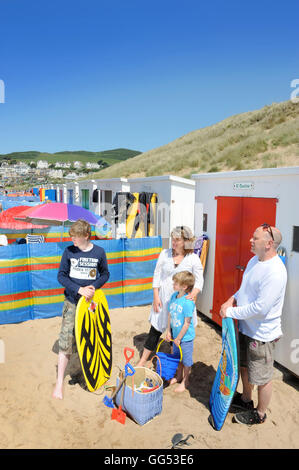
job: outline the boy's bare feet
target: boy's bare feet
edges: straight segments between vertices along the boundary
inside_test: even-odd
[[[178,393],[186,391],[187,389],[183,381],[182,383],[180,383],[176,389],[174,391]]]
[[[173,377],[170,381],[170,385],[171,385],[178,383],[182,383],[180,382],[184,379],[181,377]]]
[[[178,382],[178,381],[176,377],[173,377],[170,381],[170,385],[172,385]]]
[[[52,397],[58,399],[63,399],[63,392],[62,387],[61,387],[58,385],[56,385],[53,392]]]

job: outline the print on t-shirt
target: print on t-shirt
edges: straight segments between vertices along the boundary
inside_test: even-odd
[[[91,280],[97,279],[96,278],[98,258],[89,258],[83,257],[78,259],[76,258],[71,258],[70,261],[71,266],[70,271],[70,277],[78,279]]]

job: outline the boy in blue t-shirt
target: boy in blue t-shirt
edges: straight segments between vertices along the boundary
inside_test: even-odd
[[[182,352],[182,360],[179,364],[175,377],[171,379],[170,384],[179,383],[178,387],[174,391],[181,392],[185,391],[189,384],[189,377],[193,360],[193,347],[195,335],[195,331],[193,323],[193,315],[195,304],[193,301],[187,298],[188,293],[192,291],[195,281],[193,274],[187,271],[183,271],[173,275],[174,287],[175,291],[170,300],[168,306],[169,315],[168,318],[168,327],[166,333],[166,341],[174,340],[173,353],[178,354],[180,345]]]

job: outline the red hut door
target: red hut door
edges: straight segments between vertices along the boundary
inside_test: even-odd
[[[260,225],[265,222],[275,226],[277,198],[231,197],[218,196],[217,198],[217,216],[214,279],[213,307],[211,311],[213,320],[217,323],[221,325],[221,319],[219,312],[221,306],[233,293],[237,291],[241,283],[243,272],[249,260],[253,255],[250,250],[250,245],[249,241],[255,229]]]

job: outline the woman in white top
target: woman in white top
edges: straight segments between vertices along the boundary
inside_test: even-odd
[[[143,353],[137,366],[144,366],[150,355],[156,348],[161,335],[167,329],[168,313],[168,303],[173,293],[173,275],[181,271],[189,271],[195,276],[195,284],[188,298],[195,302],[197,296],[202,289],[203,285],[203,268],[199,257],[194,252],[194,238],[191,230],[185,226],[178,226],[171,231],[172,249],[163,249],[159,256],[154,273],[153,280],[153,302],[150,313],[149,319],[151,326],[148,336],[145,343]],[[195,327],[197,323],[197,316],[196,307],[194,307],[193,322]]]

